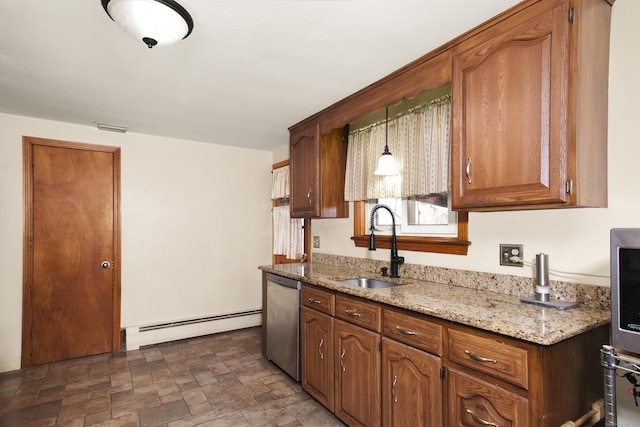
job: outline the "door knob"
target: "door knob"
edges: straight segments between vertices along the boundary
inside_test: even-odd
[[[110,267],[110,265],[111,265],[109,261],[104,261],[101,263],[101,267],[104,269],[106,269]]]

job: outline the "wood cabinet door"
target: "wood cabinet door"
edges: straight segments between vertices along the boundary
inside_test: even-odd
[[[291,217],[320,217],[320,191],[319,187],[320,161],[319,155],[320,133],[319,123],[312,123],[308,125],[292,130],[290,134],[290,189]]]
[[[301,339],[302,345],[301,349],[302,369],[302,388],[332,412],[334,408],[334,354],[333,350],[334,324],[334,318],[306,307],[301,308]]]
[[[384,426],[443,426],[442,407],[442,382],[440,378],[441,358],[383,337],[382,342],[382,410]]]
[[[494,384],[488,383],[450,368],[448,375],[449,379],[449,425],[469,427],[497,426],[504,427],[526,427],[530,425],[529,418],[529,403],[527,399],[502,389]]]
[[[567,5],[563,1],[554,8],[542,11],[549,3],[528,10],[499,23],[460,46],[453,58],[453,119],[452,148],[453,208],[457,209],[542,204],[563,204],[566,200],[568,157],[567,151],[568,35]]]
[[[340,320],[335,320],[335,358],[336,376],[335,415],[350,426],[380,426],[380,335]]]

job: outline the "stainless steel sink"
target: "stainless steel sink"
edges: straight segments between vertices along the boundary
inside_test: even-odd
[[[349,285],[357,286],[363,288],[368,288],[372,289],[379,288],[384,288],[396,286],[399,284],[376,279],[366,278],[352,278],[354,279],[339,280],[339,282]]]

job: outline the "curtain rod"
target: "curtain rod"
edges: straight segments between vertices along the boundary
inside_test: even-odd
[[[429,106],[435,104],[442,102],[451,98],[451,94],[447,94],[434,99],[402,111],[398,113],[393,117],[388,120],[390,121],[397,120],[398,118]],[[374,127],[379,126],[387,122],[385,120],[380,120],[373,123],[351,130],[349,130],[349,134],[355,133],[367,130]]]

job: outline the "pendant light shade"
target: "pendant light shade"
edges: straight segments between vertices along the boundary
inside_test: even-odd
[[[374,172],[375,175],[385,176],[389,176],[398,175],[399,173],[396,163],[392,155],[389,150],[388,145],[388,106],[386,109],[385,134],[385,147],[383,152],[378,162],[378,166]]]
[[[398,175],[398,170],[394,159],[391,153],[386,148],[378,162],[377,168],[374,172],[375,175],[385,176],[389,176]]]
[[[193,29],[193,20],[187,11],[173,0],[101,0],[103,7],[111,19],[115,22],[134,38],[143,42],[150,48],[156,46],[169,45],[187,37]]]

